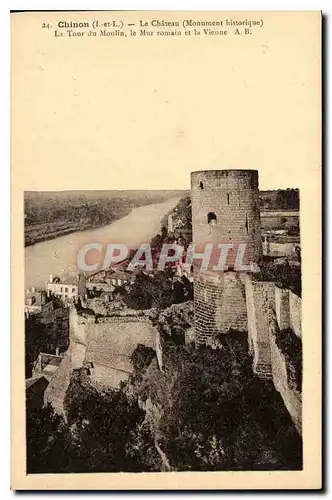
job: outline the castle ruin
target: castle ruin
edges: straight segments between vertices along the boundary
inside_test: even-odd
[[[193,267],[194,287],[195,342],[197,347],[204,345],[215,345],[219,335],[234,331],[247,332],[249,351],[253,359],[253,371],[259,378],[271,380],[280,393],[297,429],[301,434],[301,388],[291,375],[292,367],[289,359],[279,347],[282,335],[288,331],[293,339],[301,341],[301,299],[292,292],[271,281],[264,281],[260,275],[260,269],[263,264],[263,254],[261,230],[258,170],[211,170],[191,172],[192,219],[193,239],[196,253],[202,253],[207,244],[212,244],[213,248],[210,263],[214,264],[218,262],[218,244],[229,244],[233,246],[229,253],[224,271],[215,271],[212,265],[204,269],[194,261]],[[245,245],[245,263],[249,269],[244,271],[239,271],[236,265],[236,250],[239,244]]]
[[[193,241],[198,249],[204,249],[207,244],[213,244],[213,252],[217,251],[218,244],[229,244],[234,246],[230,250],[227,262],[228,272],[216,272],[210,267],[206,271],[194,264],[194,295],[196,330],[196,344],[207,344],[219,333],[235,329],[239,331],[247,331],[247,313],[244,278],[243,273],[234,269],[238,244],[245,244],[245,262],[253,268],[258,268],[262,258],[262,249],[258,179],[258,172],[254,170],[213,170],[193,172],[191,177]]]

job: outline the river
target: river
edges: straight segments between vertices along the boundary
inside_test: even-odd
[[[171,210],[179,201],[181,197],[175,197],[161,203],[142,206],[133,209],[130,214],[110,224],[100,228],[73,233],[47,241],[41,242],[25,248],[25,287],[34,287],[44,288],[50,274],[54,276],[59,276],[64,273],[77,273],[77,253],[85,245],[91,243],[101,243],[103,247],[110,243],[122,243],[131,248],[137,248],[140,244],[149,242],[160,230],[160,224],[163,216]]]

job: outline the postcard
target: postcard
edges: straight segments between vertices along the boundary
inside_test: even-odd
[[[11,16],[12,304],[12,490],[204,490],[321,489],[322,334],[321,323],[321,12],[132,11],[12,12]]]

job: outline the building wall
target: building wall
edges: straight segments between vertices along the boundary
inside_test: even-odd
[[[30,317],[28,316],[32,314],[37,314],[41,312],[42,310],[42,306],[35,306],[27,305],[25,304],[24,308],[24,312],[26,317]]]
[[[86,285],[86,290],[92,290],[109,292],[113,292],[115,288],[112,284],[103,283],[93,282],[87,282]]]
[[[269,241],[269,251],[268,255],[274,256],[277,257],[293,257],[294,255],[294,243],[283,243],[271,241],[270,243]]]
[[[54,295],[58,296],[62,299],[73,299],[77,297],[78,295],[78,286],[76,285],[71,285],[63,283],[47,283],[47,291],[52,293]]]
[[[42,313],[37,316],[36,319],[37,323],[41,325],[44,330],[47,334],[48,340],[48,349],[56,349],[56,347],[60,347],[62,350],[68,347],[69,341],[69,308],[59,308],[53,309],[53,307],[47,307],[43,307]],[[52,306],[52,301],[45,305],[49,304]]]

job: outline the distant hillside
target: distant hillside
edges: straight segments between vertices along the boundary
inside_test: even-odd
[[[162,202],[176,196],[184,196],[189,191],[169,190],[159,190],[153,191],[140,190],[88,191],[25,192],[25,246],[77,231],[103,226],[129,214],[132,209],[140,206]]]
[[[267,210],[299,210],[300,202],[300,198],[299,189],[288,188],[290,189],[280,189],[276,190],[260,191],[261,208]]]

